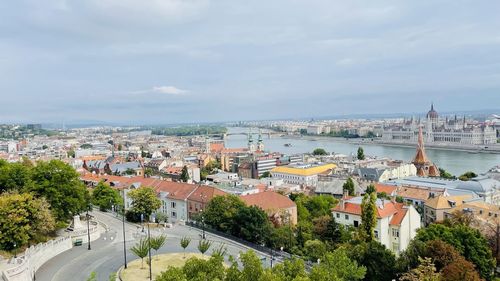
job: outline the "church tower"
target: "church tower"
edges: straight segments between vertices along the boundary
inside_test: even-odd
[[[248,149],[250,152],[254,152],[256,151],[256,147],[254,142],[253,139],[253,138],[252,134],[251,129],[248,134]]]
[[[259,135],[257,145],[257,151],[263,151],[264,149],[264,144],[263,142],[261,130],[259,130]]]
[[[417,175],[424,177],[438,177],[440,174],[438,167],[429,160],[425,152],[423,136],[422,127],[419,127],[418,142],[416,154],[412,163],[416,166],[417,170]]]

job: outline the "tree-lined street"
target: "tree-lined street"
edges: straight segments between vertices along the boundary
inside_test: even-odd
[[[39,269],[36,274],[36,280],[46,281],[81,280],[86,280],[92,271],[97,273],[98,280],[106,280],[110,274],[117,271],[124,264],[123,251],[123,243],[122,224],[121,217],[117,217],[111,213],[104,213],[97,211],[93,211],[92,214],[95,218],[108,226],[107,231],[103,233],[99,239],[91,243],[92,245],[92,250],[88,251],[86,245],[79,247],[75,247],[50,260]],[[164,246],[159,249],[158,253],[163,253],[184,252],[179,241],[185,236],[193,239],[186,249],[187,252],[199,252],[197,248],[198,242],[201,239],[200,230],[186,226],[177,225],[172,228],[151,228],[151,235],[154,236],[161,234],[167,234],[167,240]],[[139,225],[127,223],[125,225],[126,235],[127,261],[131,261],[138,258],[129,250],[140,238],[147,234]],[[207,239],[213,241],[213,247],[215,250],[222,242],[226,245],[228,254],[236,257],[240,251],[245,251],[249,249],[241,245],[207,233]]]

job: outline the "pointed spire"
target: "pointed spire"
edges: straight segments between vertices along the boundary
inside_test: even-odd
[[[433,102],[431,102],[431,111],[434,111]]]

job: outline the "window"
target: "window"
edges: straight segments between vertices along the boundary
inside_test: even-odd
[[[338,213],[336,213],[336,217],[339,218],[340,218],[340,214]]]
[[[174,208],[175,210],[176,206],[176,202],[171,202],[171,208]]]
[[[392,243],[392,247],[394,252],[398,252],[399,250],[399,243]]]
[[[392,229],[392,236],[394,237],[398,237],[399,239],[399,230],[397,229]]]
[[[171,214],[172,218],[176,218],[177,216],[176,217],[176,212],[171,212]]]
[[[346,220],[349,220],[349,215],[346,214],[345,217]]]
[[[374,235],[376,239],[379,239],[379,234],[377,230],[374,230]]]
[[[354,227],[358,227],[358,223],[359,224],[357,220],[354,220]]]

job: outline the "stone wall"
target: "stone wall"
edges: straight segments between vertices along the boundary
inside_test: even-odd
[[[10,259],[8,265],[9,268],[1,272],[0,279],[4,281],[31,281],[36,272],[44,263],[63,252],[72,248],[75,241],[81,239],[83,244],[88,243],[87,227],[76,231],[65,237],[60,237],[49,241],[45,243],[41,243],[26,249],[24,253],[15,258]],[[90,233],[91,241],[98,239],[100,235],[99,227],[97,222],[91,222]]]

